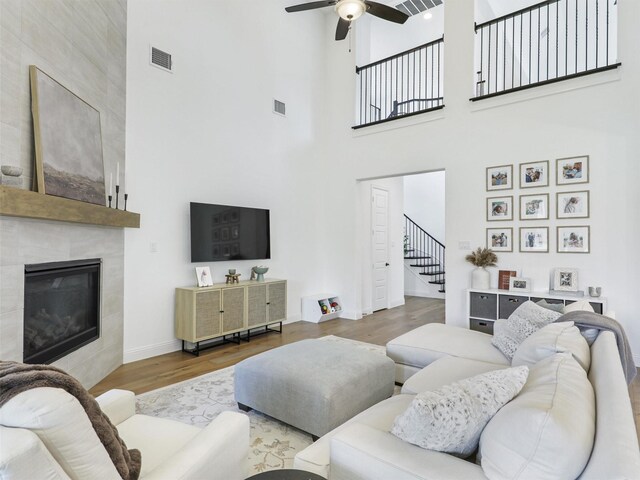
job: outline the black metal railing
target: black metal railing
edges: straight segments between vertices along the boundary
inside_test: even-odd
[[[410,265],[421,269],[419,275],[424,275],[429,277],[428,282],[440,286],[439,292],[445,292],[445,246],[417,224],[406,215],[404,215],[405,219],[404,258],[412,261]]]
[[[388,121],[409,115],[414,115],[444,107],[443,96],[443,83],[444,37],[436,40],[356,69],[359,101],[357,115],[357,124],[352,128],[359,128]]]
[[[617,0],[549,0],[490,21],[476,25],[476,85],[475,100],[593,73],[616,68],[621,64],[617,62]]]

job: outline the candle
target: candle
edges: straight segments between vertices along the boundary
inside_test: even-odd
[[[112,196],[113,178],[113,175],[114,174],[110,173],[110,177],[109,192],[109,196]]]
[[[119,174],[119,162],[117,162],[116,179],[116,186],[118,186],[120,185],[119,180],[120,175]]]

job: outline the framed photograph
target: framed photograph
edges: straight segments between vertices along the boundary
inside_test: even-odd
[[[506,196],[504,197],[491,197],[487,198],[487,221],[504,221],[513,220],[513,196]]]
[[[487,167],[486,172],[486,191],[503,190],[509,190],[513,188],[513,165],[503,165],[499,166]]]
[[[529,278],[515,277],[509,277],[509,291],[513,291],[528,292],[532,290],[530,286],[531,282]]]
[[[557,268],[554,270],[553,285],[553,290],[562,291],[567,291],[578,292],[578,272],[576,269],[564,268]]]
[[[559,185],[589,183],[589,156],[581,156],[579,157],[573,157],[557,159],[556,164],[556,184]]]
[[[572,218],[589,218],[589,191],[575,191],[573,192],[559,192],[556,194],[557,218],[559,219]]]
[[[543,253],[547,253],[549,250],[549,227],[520,227],[519,231],[520,243],[520,252]]]
[[[549,194],[536,194],[532,195],[520,195],[520,220],[532,220],[549,219]]]
[[[504,290],[509,290],[510,286],[510,278],[518,276],[516,271],[499,270],[498,281],[498,288]]]
[[[513,252],[513,228],[487,228],[487,247],[496,252]]]
[[[590,226],[557,226],[557,253],[589,253],[590,249]]]
[[[206,266],[204,267],[195,267],[196,274],[198,287],[212,286],[213,284],[212,276],[210,271],[210,267]]]
[[[520,163],[520,188],[527,188],[544,187],[549,185],[549,161],[542,161],[538,162]]]

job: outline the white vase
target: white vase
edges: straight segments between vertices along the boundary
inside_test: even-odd
[[[490,272],[483,267],[478,267],[472,271],[472,289],[490,289]]]

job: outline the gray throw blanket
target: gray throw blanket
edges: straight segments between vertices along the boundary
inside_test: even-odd
[[[615,335],[618,348],[625,377],[628,384],[633,380],[637,373],[633,357],[627,337],[625,332],[621,325],[614,319],[594,313],[585,311],[574,311],[565,314],[556,320],[557,322],[564,321],[573,321],[577,327],[593,328],[611,331]]]
[[[20,393],[34,388],[43,387],[61,388],[76,398],[84,409],[97,435],[110,457],[123,480],[135,480],[139,478],[141,463],[141,454],[137,449],[127,450],[126,446],[119,436],[116,428],[101,410],[97,402],[77,380],[58,368],[47,365],[30,365],[14,362],[8,362],[0,361],[0,408],[12,398]]]

